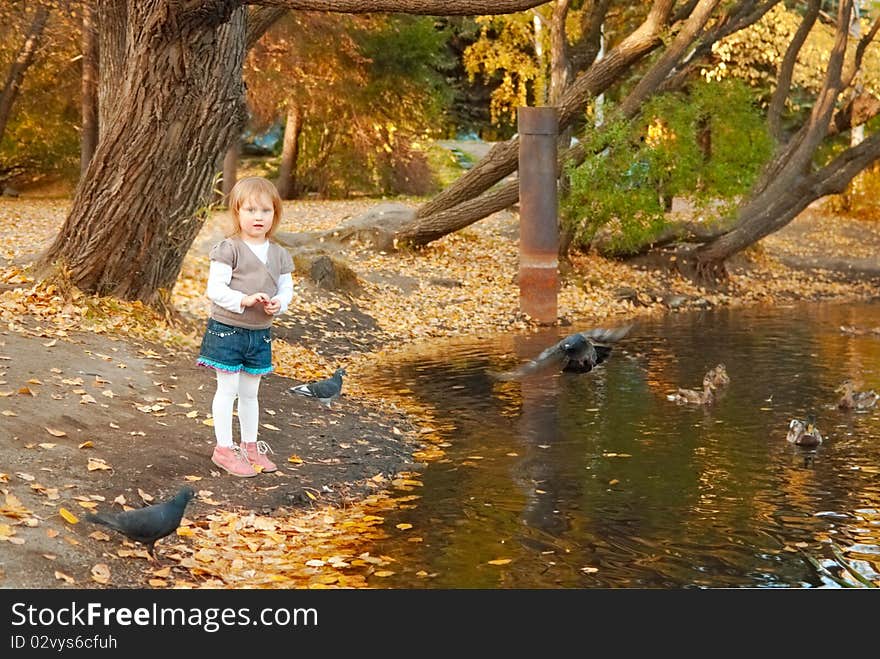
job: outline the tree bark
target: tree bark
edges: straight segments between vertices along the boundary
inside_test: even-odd
[[[240,146],[237,137],[227,150],[224,156],[220,191],[220,202],[225,204],[228,197],[237,181],[238,166],[240,153]]]
[[[103,137],[105,130],[114,123],[113,118],[117,99],[122,96],[120,86],[125,84],[125,63],[128,28],[128,13],[127,0],[102,0],[95,5],[98,13],[97,19],[99,62],[98,107],[98,118],[99,140]],[[115,26],[115,30],[108,26]]]
[[[297,191],[296,173],[299,149],[299,140],[302,128],[302,108],[291,98],[288,102],[288,109],[285,127],[277,187],[280,197],[285,200],[295,198]]]
[[[186,252],[201,227],[205,215],[193,212],[205,203],[222,154],[246,120],[241,69],[245,51],[246,8],[224,13],[222,9],[197,21],[182,22],[153,4],[129,0],[127,8],[128,24],[102,23],[101,32],[127,32],[131,37],[121,75],[115,82],[118,97],[113,114],[126,119],[103,125],[103,133],[85,179],[80,184],[69,215],[58,236],[41,259],[42,266],[59,266],[79,288],[93,293],[153,302],[159,289],[171,290]],[[104,88],[114,87],[114,81],[104,81]]]
[[[82,88],[81,111],[82,115],[81,138],[81,164],[80,177],[84,176],[97,145],[99,131],[98,120],[98,93],[99,57],[98,36],[96,23],[97,13],[92,2],[85,2],[82,9],[83,13],[82,28]]]
[[[2,139],[11,113],[12,107],[19,91],[26,72],[33,63],[49,14],[49,10],[47,6],[40,4],[37,9],[21,47],[10,67],[3,89],[0,93],[0,139]]]

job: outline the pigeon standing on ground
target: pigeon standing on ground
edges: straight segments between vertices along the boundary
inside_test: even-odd
[[[321,401],[326,407],[331,408],[332,401],[336,399],[340,395],[342,387],[342,376],[347,374],[345,369],[340,367],[336,369],[332,376],[325,379],[291,387],[289,390],[294,393],[305,396],[314,397]]]
[[[154,543],[177,529],[188,503],[196,495],[191,487],[183,487],[174,497],[162,503],[152,505],[142,508],[113,513],[87,514],[85,520],[106,526],[124,535],[130,539],[144,544],[152,557],[156,560]]]
[[[549,367],[555,366],[566,372],[586,373],[608,358],[612,350],[611,345],[626,336],[632,328],[632,324],[610,329],[595,329],[571,334],[542,352],[533,360],[514,370],[503,373],[497,376],[500,380],[512,380]]]

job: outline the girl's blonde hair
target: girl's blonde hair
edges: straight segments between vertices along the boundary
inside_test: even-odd
[[[282,216],[282,201],[274,184],[262,177],[247,177],[237,181],[229,195],[228,204],[233,220],[231,236],[239,235],[241,231],[239,212],[242,206],[247,202],[256,197],[264,196],[271,199],[274,211],[272,225],[267,233],[267,237],[272,238],[278,229]]]

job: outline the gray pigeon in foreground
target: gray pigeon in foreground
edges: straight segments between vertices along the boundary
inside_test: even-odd
[[[305,396],[314,397],[321,401],[326,407],[331,408],[331,403],[340,395],[342,387],[342,377],[346,372],[344,368],[337,368],[331,377],[320,380],[292,387],[289,390],[294,393]]]
[[[112,513],[89,514],[84,517],[88,521],[106,526],[147,547],[151,556],[155,559],[154,543],[177,529],[188,503],[196,495],[191,487],[183,487],[174,497],[162,503],[147,506],[143,508]]]
[[[633,324],[610,329],[599,328],[576,333],[567,336],[543,351],[533,360],[513,370],[496,376],[501,380],[513,380],[546,368],[557,367],[566,372],[586,373],[608,358],[612,349],[610,345],[618,341],[628,334]]]

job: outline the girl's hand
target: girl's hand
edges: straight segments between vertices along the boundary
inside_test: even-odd
[[[256,294],[246,296],[242,298],[241,305],[244,307],[252,307],[259,302],[264,304],[269,301],[268,296],[264,293],[254,293]]]
[[[274,315],[278,313],[281,309],[281,305],[280,301],[276,298],[272,298],[263,302],[265,312],[270,315]]]

